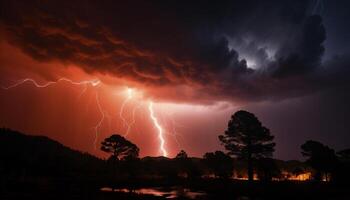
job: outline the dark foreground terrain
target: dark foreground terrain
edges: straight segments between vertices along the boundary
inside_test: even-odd
[[[256,182],[250,184],[246,181],[241,181],[229,179],[222,179],[202,178],[194,168],[191,171],[190,177],[179,177],[173,172],[171,161],[164,158],[151,159],[147,158],[137,162],[127,163],[118,169],[112,164],[88,154],[70,149],[57,142],[45,137],[35,136],[29,136],[6,129],[1,129],[0,134],[0,200],[21,199],[31,200],[44,199],[56,200],[71,199],[81,200],[90,199],[123,199],[127,200],[158,199],[242,199],[258,199],[262,200],[281,199],[324,199],[341,200],[350,199],[350,188],[348,183],[316,182],[309,181],[301,182],[286,181]]]
[[[167,183],[160,181],[152,183],[144,183],[143,188],[138,184],[132,187],[130,185],[118,188],[109,187],[105,185],[101,187],[100,183],[85,181],[80,182],[65,180],[60,180],[50,181],[42,179],[28,181],[4,182],[1,183],[1,191],[0,199],[50,199],[52,200],[73,199],[170,199],[260,199],[264,200],[277,199],[326,199],[343,200],[350,198],[350,188],[347,186],[339,186],[325,183],[325,184],[306,182],[275,182],[267,184],[257,183],[250,185],[244,181],[205,180],[200,180],[192,182],[186,181],[182,183],[177,182],[178,186],[172,186]]]

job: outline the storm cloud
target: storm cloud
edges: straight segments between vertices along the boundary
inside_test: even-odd
[[[210,1],[193,2],[169,1],[128,1],[124,2],[112,1],[84,1],[84,5],[79,1],[1,1],[1,29],[9,42],[16,46],[35,59],[43,62],[52,60],[79,66],[87,72],[93,74],[98,73],[111,75],[118,79],[125,79],[147,87],[190,88],[191,92],[177,95],[180,101],[197,101],[202,98],[206,102],[222,101],[251,102],[267,100],[280,100],[291,97],[297,97],[331,88],[340,83],[348,85],[347,76],[350,72],[346,67],[349,62],[345,56],[339,56],[326,61],[322,60],[325,50],[324,44],[326,40],[327,31],[323,24],[322,17],[313,12],[314,1],[278,0],[274,1],[222,1],[214,3]],[[168,98],[159,93],[153,93],[160,98]]]

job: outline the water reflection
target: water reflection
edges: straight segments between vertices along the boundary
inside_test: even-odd
[[[169,199],[181,197],[185,197],[191,199],[195,199],[201,196],[207,195],[205,194],[207,193],[200,191],[194,191],[190,189],[186,188],[179,187],[163,188],[158,187],[150,188],[143,188],[135,189],[131,190],[126,188],[113,189],[108,187],[103,187],[105,188],[101,188],[101,191],[110,192],[123,192],[127,193],[132,192],[132,193],[150,195],[159,196],[164,197]]]

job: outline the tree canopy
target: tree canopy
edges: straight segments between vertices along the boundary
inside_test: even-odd
[[[221,151],[216,151],[214,152],[210,152],[206,153],[203,157],[203,160],[206,165],[215,175],[215,176],[223,178],[228,178],[232,176],[233,172],[233,162],[232,158]]]
[[[111,158],[118,160],[122,160],[128,158],[137,158],[139,154],[139,149],[137,146],[120,135],[114,134],[104,140],[101,144],[101,150],[107,153],[111,153]]]
[[[187,159],[188,157],[187,153],[183,150],[181,150],[176,156],[175,158],[178,159]]]
[[[321,179],[321,174],[324,173],[326,179],[328,179],[328,173],[332,173],[333,172],[338,161],[334,150],[327,146],[317,141],[309,140],[308,140],[301,146],[302,152],[301,152],[303,156],[308,157],[307,161],[306,162],[312,167],[316,170],[317,170],[319,174],[317,175],[320,177],[316,177],[314,178]]]
[[[249,180],[253,180],[253,174],[252,161],[256,159],[272,157],[272,153],[274,152],[275,143],[273,142],[274,136],[270,132],[268,128],[264,127],[255,115],[246,111],[241,110],[232,115],[230,120],[228,123],[228,127],[224,134],[219,136],[219,140],[221,141],[225,148],[228,152],[228,154],[248,161],[248,172]]]

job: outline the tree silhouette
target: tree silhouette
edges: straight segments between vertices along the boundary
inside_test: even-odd
[[[209,152],[207,153],[202,157],[204,158],[203,160],[205,164],[215,175],[216,176],[223,178],[228,178],[232,176],[233,172],[233,162],[232,158],[221,151],[217,151],[213,152]]]
[[[292,170],[292,174],[297,177],[302,174],[305,173],[305,169],[301,168],[303,167],[298,166],[296,167]]]
[[[260,181],[261,180],[266,181],[271,181],[273,177],[278,178],[281,176],[281,172],[275,161],[276,160],[274,160],[270,158],[261,158],[263,159],[259,159],[257,163],[257,173]]]
[[[189,178],[197,178],[201,176],[201,171],[199,164],[200,162],[195,159],[190,158],[184,150],[181,150],[176,156],[173,160],[174,165],[176,166],[178,175],[185,176]]]
[[[187,153],[183,150],[181,150],[176,156],[175,158],[178,159],[187,159],[188,157]]]
[[[336,170],[334,175],[336,177],[332,177],[332,181],[334,179],[336,182],[341,183],[349,184],[350,176],[350,149],[346,149],[342,150],[337,152],[337,153],[339,160],[339,162]]]
[[[191,161],[188,157],[187,153],[183,150],[181,150],[176,156],[174,160],[174,163],[177,169],[177,171],[178,175],[187,176],[189,175],[190,165],[191,167]]]
[[[228,124],[228,127],[224,134],[219,136],[219,139],[228,151],[229,155],[231,155],[247,161],[248,165],[248,177],[249,181],[253,181],[253,160],[257,159],[264,158],[272,157],[274,150],[275,143],[272,142],[274,136],[271,135],[269,129],[263,126],[255,115],[246,111],[239,111],[232,115],[231,119]]]
[[[104,140],[101,144],[101,150],[107,153],[110,153],[111,155],[110,159],[120,160],[124,160],[130,158],[137,158],[139,154],[139,149],[137,146],[120,135],[114,134]]]
[[[337,163],[337,158],[335,154],[334,150],[323,144],[319,142],[311,140],[309,140],[304,143],[301,147],[302,151],[302,155],[308,158],[306,162],[308,164],[317,171],[317,173],[315,177],[315,179],[319,180],[322,178],[322,174],[324,174],[327,182],[329,179],[329,174],[333,172]]]
[[[340,159],[344,161],[350,161],[350,149],[345,149],[340,151],[339,152],[338,150],[337,155],[339,155]]]

